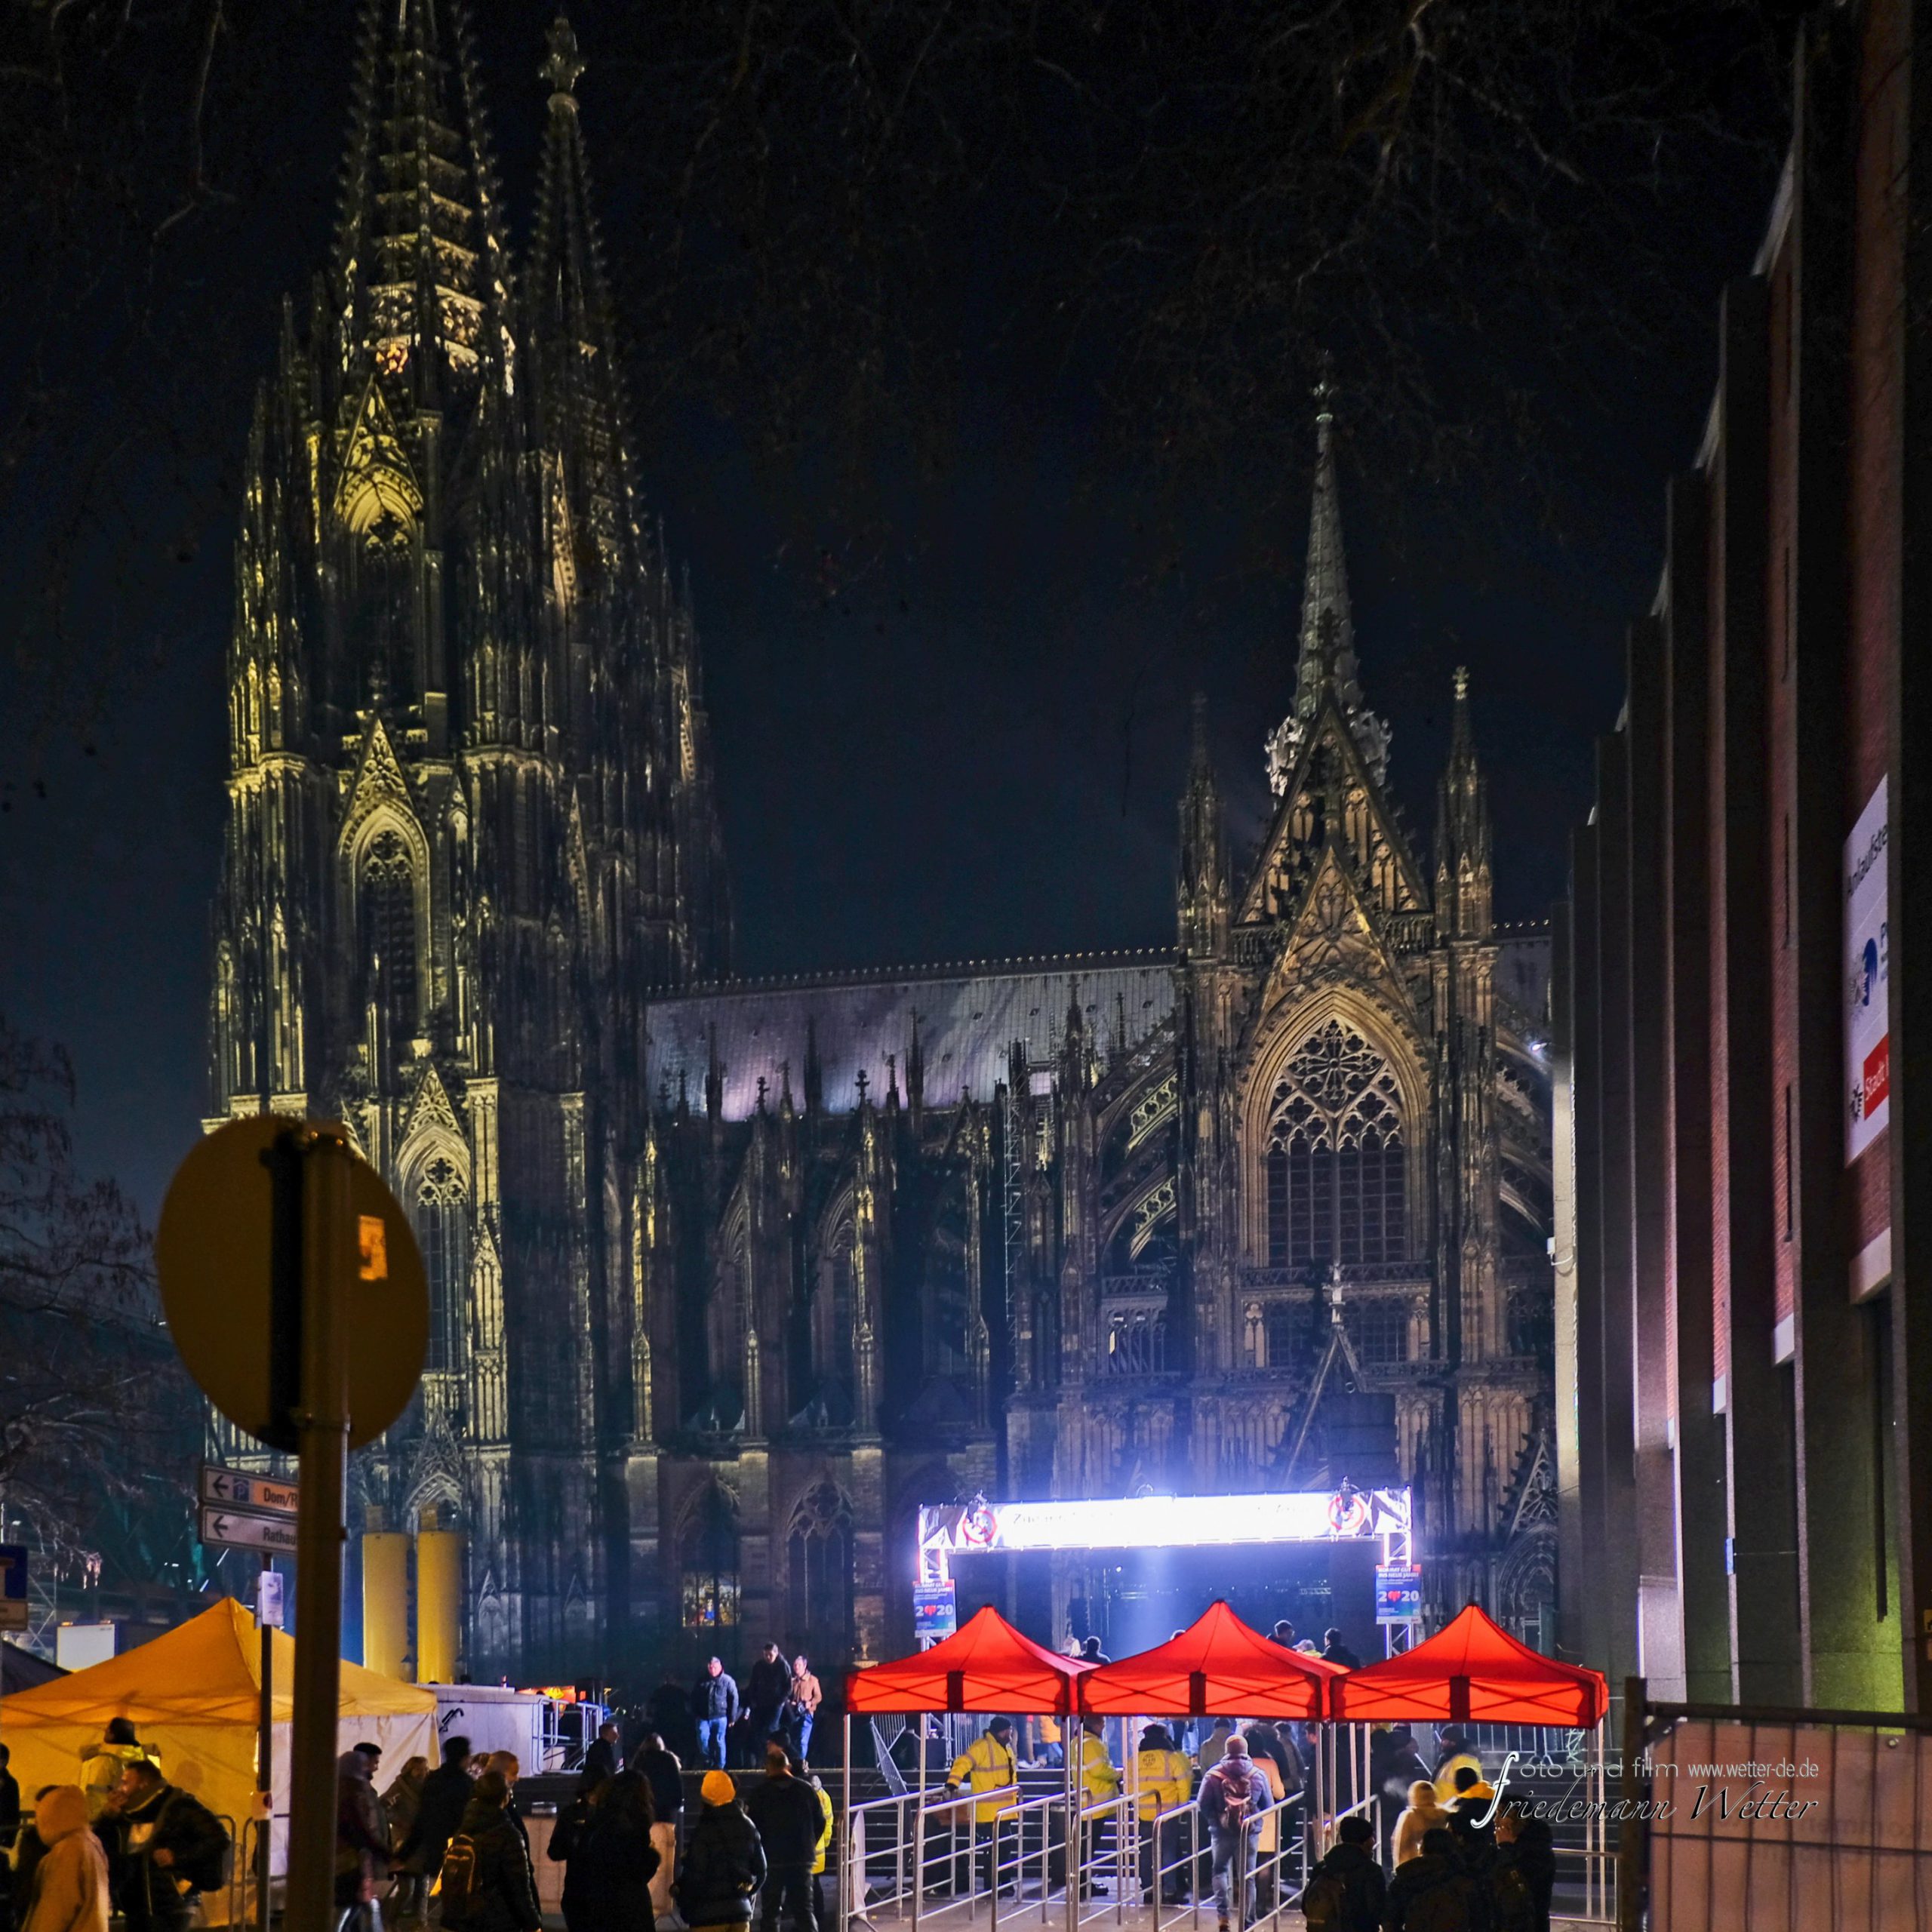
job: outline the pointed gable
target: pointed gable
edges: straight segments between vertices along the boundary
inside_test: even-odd
[[[340,463],[332,506],[337,516],[350,531],[379,541],[390,541],[413,529],[422,514],[424,499],[378,378],[371,375],[342,443]]]
[[[1270,828],[1250,872],[1237,917],[1241,925],[1272,922],[1288,916],[1301,902],[1312,870],[1323,851],[1334,841],[1349,854],[1365,897],[1383,914],[1426,912],[1429,901],[1407,842],[1350,730],[1331,701],[1311,721]]]
[[[350,781],[338,839],[338,849],[346,852],[356,844],[360,832],[370,819],[386,809],[400,817],[420,854],[426,857],[427,847],[411,789],[380,715],[371,713],[355,771]]]
[[[1265,1014],[1285,998],[1296,1003],[1338,982],[1374,995],[1420,1041],[1420,1029],[1413,1000],[1377,911],[1358,890],[1356,874],[1332,839],[1319,852],[1257,1010]]]
[[[463,1130],[445,1084],[433,1062],[426,1059],[421,1063],[423,1071],[405,1109],[398,1143],[406,1148],[421,1134],[453,1137],[459,1144],[464,1142]]]

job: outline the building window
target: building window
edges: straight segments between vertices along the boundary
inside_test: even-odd
[[[462,1340],[466,1309],[469,1254],[469,1235],[466,1190],[459,1171],[448,1158],[439,1155],[427,1164],[417,1188],[413,1219],[429,1290],[430,1323],[426,1365],[429,1372],[447,1373],[458,1371],[463,1364]]]
[[[852,1623],[853,1552],[851,1515],[844,1497],[832,1484],[821,1482],[802,1497],[792,1518],[787,1540],[789,1621],[794,1641],[838,1655],[849,1648]]]
[[[1267,1259],[1272,1266],[1346,1264],[1371,1266],[1407,1259],[1406,1171],[1398,1090],[1389,1063],[1353,1029],[1332,1019],[1305,1041],[1275,1087],[1264,1158]]]
[[[679,1543],[681,1622],[686,1629],[709,1629],[735,1626],[739,1620],[738,1536],[730,1504],[717,1489],[710,1488],[687,1519]]]
[[[397,832],[386,829],[371,842],[363,864],[360,909],[363,942],[389,1014],[399,1030],[414,1034],[417,1023],[417,963],[414,878],[408,848]]]
[[[1405,1360],[1407,1352],[1408,1312],[1404,1305],[1365,1303],[1350,1311],[1348,1318],[1351,1337],[1358,1358],[1364,1364],[1393,1364]]]

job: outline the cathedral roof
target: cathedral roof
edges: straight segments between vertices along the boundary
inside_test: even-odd
[[[800,1090],[809,1044],[817,1051],[828,1109],[841,1113],[854,1106],[860,1072],[875,1100],[888,1091],[888,1056],[895,1058],[902,1089],[915,1022],[927,1104],[950,1106],[965,1092],[983,1102],[1008,1078],[1011,1048],[1023,1044],[1030,1065],[1044,1068],[1059,1051],[1074,990],[1103,1062],[1139,1043],[1172,1014],[1174,954],[1164,948],[992,961],[963,961],[729,983],[653,1001],[648,1015],[650,1088],[685,1079],[693,1094],[703,1092],[715,1027],[717,1058],[724,1068],[723,1115],[730,1120],[746,1118],[755,1109],[760,1079],[776,1097],[788,1065],[793,1091]]]

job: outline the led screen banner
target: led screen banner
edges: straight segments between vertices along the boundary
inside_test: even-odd
[[[1887,781],[1881,779],[1845,843],[1843,866],[1844,968],[1847,1003],[1844,1039],[1847,1111],[1846,1163],[1855,1161],[1885,1128],[1889,1117],[1888,931],[1888,806]]]
[[[952,1558],[978,1553],[1067,1549],[1195,1547],[1405,1536],[1410,1529],[1410,1491],[1403,1488],[1201,1497],[1160,1497],[993,1503],[977,1499],[971,1503],[922,1508],[919,1518],[920,1555]]]

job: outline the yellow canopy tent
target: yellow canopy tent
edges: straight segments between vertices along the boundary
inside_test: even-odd
[[[253,1617],[232,1599],[224,1599],[188,1623],[123,1655],[0,1701],[0,1737],[11,1749],[11,1768],[27,1801],[45,1785],[76,1782],[84,1747],[99,1743],[108,1720],[122,1715],[134,1722],[141,1742],[157,1751],[168,1781],[194,1794],[229,1826],[236,1847],[235,1881],[226,1896],[203,1901],[209,1924],[226,1924],[248,1909],[246,1860],[254,1842],[257,1740],[260,1704],[260,1633]],[[339,1749],[368,1740],[383,1752],[379,1785],[386,1785],[412,1755],[436,1760],[435,1694],[343,1661],[340,1669]],[[295,1642],[278,1631],[273,1634],[273,1869],[283,1870]]]

